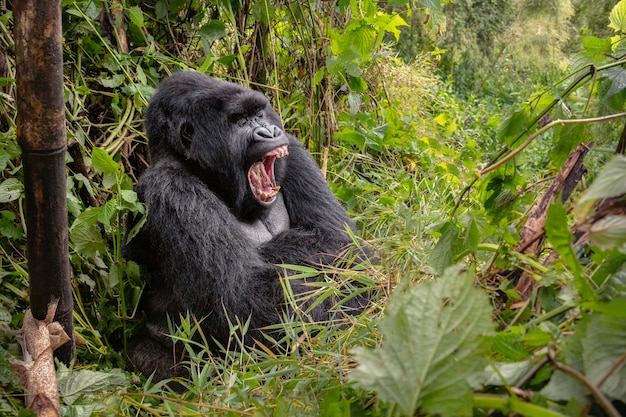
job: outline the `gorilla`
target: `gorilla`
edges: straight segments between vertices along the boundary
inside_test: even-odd
[[[144,266],[149,278],[142,302],[147,319],[145,331],[132,339],[128,351],[130,361],[146,376],[154,373],[155,380],[186,374],[180,363],[184,356],[168,335],[168,320],[178,325],[181,317],[188,313],[199,320],[202,331],[214,348],[228,345],[231,323],[250,321],[245,345],[265,340],[263,328],[280,322],[285,313],[293,313],[286,304],[281,276],[286,274],[280,264],[309,265],[330,265],[353,242],[347,229],[355,230],[354,224],[332,193],[318,167],[298,139],[285,133],[279,117],[263,94],[195,72],[179,72],[161,82],[144,115],[152,165],[141,175],[135,191],[148,208],[146,221],[138,233],[124,248],[125,257]],[[310,309],[308,305],[297,306],[307,311],[308,321],[331,321],[340,313],[354,314],[363,310],[369,301],[364,289],[357,286],[357,291],[337,308],[337,298],[329,297]],[[296,298],[313,290],[309,282],[294,279],[289,282]],[[132,228],[139,219],[131,219],[127,227]]]

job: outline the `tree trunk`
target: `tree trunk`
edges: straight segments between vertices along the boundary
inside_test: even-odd
[[[58,306],[54,320],[60,322],[71,341],[56,349],[55,354],[63,363],[69,363],[74,354],[72,311],[73,306],[69,268],[65,157],[67,147],[63,83],[63,66],[60,0],[21,0],[13,3],[15,30],[17,105],[17,139],[22,149],[25,193],[25,217],[27,229],[27,253],[30,284],[30,301],[32,313],[35,319],[44,320],[51,300],[58,299]]]

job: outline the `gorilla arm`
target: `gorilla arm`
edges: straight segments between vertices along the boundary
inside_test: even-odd
[[[168,334],[167,313],[174,322],[178,322],[178,316],[188,311],[198,319],[206,317],[202,323],[208,335],[224,345],[228,341],[229,331],[228,318],[232,321],[237,317],[244,321],[251,317],[250,330],[280,321],[279,310],[284,298],[274,267],[263,260],[249,240],[240,229],[238,222],[221,200],[174,158],[163,158],[144,174],[137,188],[139,195],[147,204],[150,214],[139,235],[129,243],[129,253],[132,258],[147,266],[152,275],[149,287],[147,311],[149,319],[149,330],[153,337],[167,340],[161,334]]]
[[[346,226],[355,231],[355,227],[345,210],[333,194],[317,165],[310,155],[296,138],[290,136],[289,155],[286,159],[286,175],[281,180],[281,189],[289,217],[290,229],[277,235],[272,240],[261,247],[261,252],[266,260],[271,263],[301,264],[305,260],[315,264],[332,264],[334,259],[344,248],[353,242],[346,231]]]

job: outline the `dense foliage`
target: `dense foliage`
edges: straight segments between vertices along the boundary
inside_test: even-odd
[[[57,374],[64,415],[318,415],[323,416],[438,415],[617,416],[626,410],[626,180],[626,112],[626,2],[544,1],[394,0],[383,5],[371,0],[312,1],[63,0],[70,246],[78,353],[72,368],[60,366]],[[154,87],[163,76],[181,69],[195,69],[262,90],[279,110],[287,128],[312,150],[334,191],[358,221],[362,235],[378,254],[379,265],[348,271],[298,268],[298,276],[334,275],[356,279],[379,290],[376,307],[342,326],[283,322],[289,350],[281,357],[263,349],[227,352],[224,358],[206,354],[206,346],[189,341],[197,328],[189,316],[174,336],[194,347],[188,391],[182,396],[131,372],[124,360],[125,344],[142,319],[137,303],[145,285],[138,266],[121,257],[124,216],[145,211],[132,186],[149,162],[141,118]],[[26,415],[8,359],[21,356],[14,334],[29,304],[20,150],[15,141],[15,86],[11,9],[0,10],[0,42],[3,54],[0,108],[0,414]],[[246,330],[246,323],[234,323],[233,339]],[[333,290],[322,286],[316,295]]]

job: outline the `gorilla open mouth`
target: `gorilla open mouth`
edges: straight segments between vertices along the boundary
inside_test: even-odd
[[[248,170],[248,178],[252,193],[259,202],[265,205],[271,204],[280,190],[280,186],[276,185],[274,173],[274,163],[277,158],[281,158],[289,154],[287,145],[283,145],[266,153],[261,160],[254,163]]]

